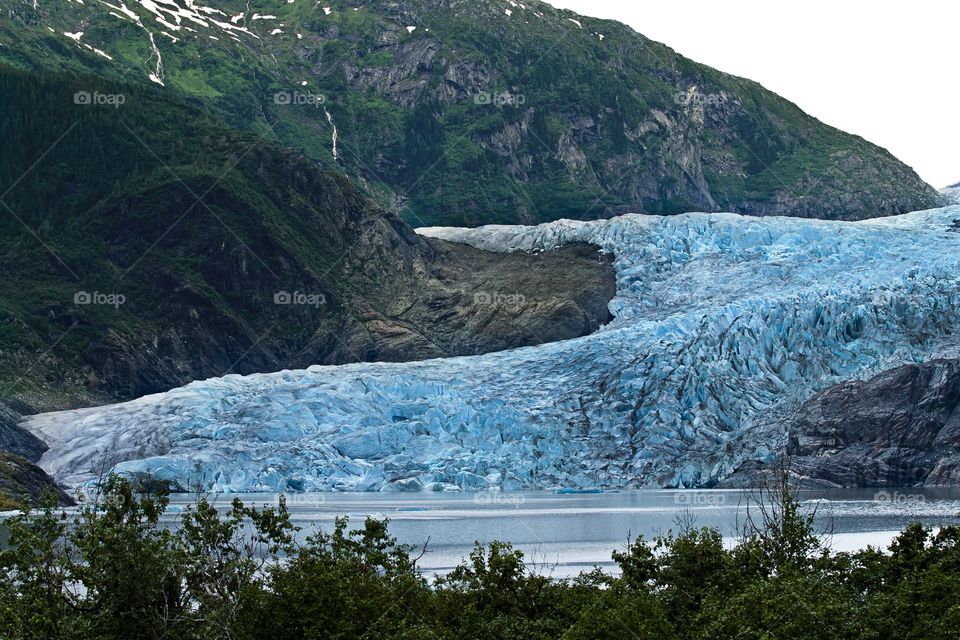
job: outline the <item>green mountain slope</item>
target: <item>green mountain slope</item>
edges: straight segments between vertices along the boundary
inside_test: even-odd
[[[583,17],[542,3],[505,0],[201,0],[100,0],[83,3],[5,0],[7,11],[0,15],[0,59],[21,67],[83,70],[158,86],[217,114],[233,126],[258,132],[331,167],[338,166],[384,205],[415,225],[542,221],[564,217],[597,217],[627,210],[663,213],[699,210],[853,219],[899,213],[938,204],[938,194],[883,149],[825,125],[760,86],[695,63],[617,23]]]
[[[0,399],[15,398],[42,409],[137,397],[207,377],[356,361],[413,359],[478,353],[585,335],[610,318],[606,305],[614,293],[613,268],[593,247],[576,246],[538,255],[498,255],[418,237],[400,219],[368,202],[340,173],[323,171],[300,155],[227,126],[202,111],[170,100],[160,88],[128,86],[92,78],[22,72],[0,67],[0,235],[3,277],[0,281]],[[90,103],[75,104],[76,95],[91,95]]]

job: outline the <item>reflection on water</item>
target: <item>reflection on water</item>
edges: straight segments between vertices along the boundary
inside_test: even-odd
[[[367,516],[391,519],[391,532],[403,543],[428,548],[419,565],[429,574],[447,571],[467,556],[475,541],[505,540],[522,550],[537,570],[558,577],[570,576],[596,565],[612,570],[611,551],[623,547],[629,537],[651,537],[678,528],[678,522],[692,520],[695,526],[714,526],[732,540],[745,517],[750,498],[739,490],[713,491],[640,490],[598,494],[513,493],[321,494],[287,495],[287,503],[296,523],[305,529],[330,528],[335,517],[346,515],[357,525]],[[885,546],[903,527],[918,520],[932,526],[960,523],[960,489],[908,489],[852,489],[801,491],[799,496],[806,508],[816,510],[818,530],[836,550],[854,550],[868,545]],[[276,494],[250,494],[241,496],[246,503],[276,504]],[[174,496],[170,518],[193,500],[189,496]],[[228,503],[234,496],[219,496],[218,501]]]

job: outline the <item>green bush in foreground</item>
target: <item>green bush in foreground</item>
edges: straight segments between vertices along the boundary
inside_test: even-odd
[[[176,520],[166,514],[167,496],[138,491],[126,480],[110,477],[98,498],[70,519],[51,505],[9,519],[10,548],[0,553],[0,639],[63,639],[476,639],[651,640],[722,639],[956,639],[960,619],[960,527],[945,527],[935,534],[918,524],[907,528],[885,552],[830,553],[813,534],[811,518],[801,515],[793,498],[783,493],[777,508],[766,512],[733,549],[725,548],[716,530],[687,528],[649,542],[641,538],[613,555],[622,573],[617,578],[596,570],[570,580],[552,580],[529,571],[520,552],[501,542],[476,547],[467,560],[448,575],[431,581],[420,575],[412,549],[397,544],[384,521],[367,520],[359,530],[350,530],[346,519],[337,520],[332,531],[317,531],[300,543],[283,500],[276,508],[253,509],[236,500],[223,512],[201,498]]]

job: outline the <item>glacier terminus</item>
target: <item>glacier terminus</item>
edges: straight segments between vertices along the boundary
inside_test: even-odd
[[[784,443],[784,420],[815,392],[838,382],[863,378],[897,365],[960,354],[960,205],[888,218],[854,222],[694,213],[668,217],[632,214],[594,222],[559,221],[534,227],[430,228],[418,232],[492,251],[546,251],[571,241],[589,242],[615,257],[618,293],[609,306],[615,320],[588,337],[485,355],[396,364],[358,364],[211,379],[121,404],[33,416],[23,425],[50,446],[39,465],[61,482],[78,486],[111,471],[167,481],[178,490],[253,491],[466,491],[491,489],[677,487],[711,486],[747,461],[769,461]]]

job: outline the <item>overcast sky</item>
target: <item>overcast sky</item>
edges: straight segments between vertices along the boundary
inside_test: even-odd
[[[823,121],[885,147],[937,188],[960,181],[960,80],[957,63],[960,58],[960,3],[955,0],[915,0],[895,2],[887,0],[809,0],[788,3],[760,0],[549,0],[552,4],[590,16],[618,19],[650,38],[665,43],[683,55],[723,71],[755,80]]]

